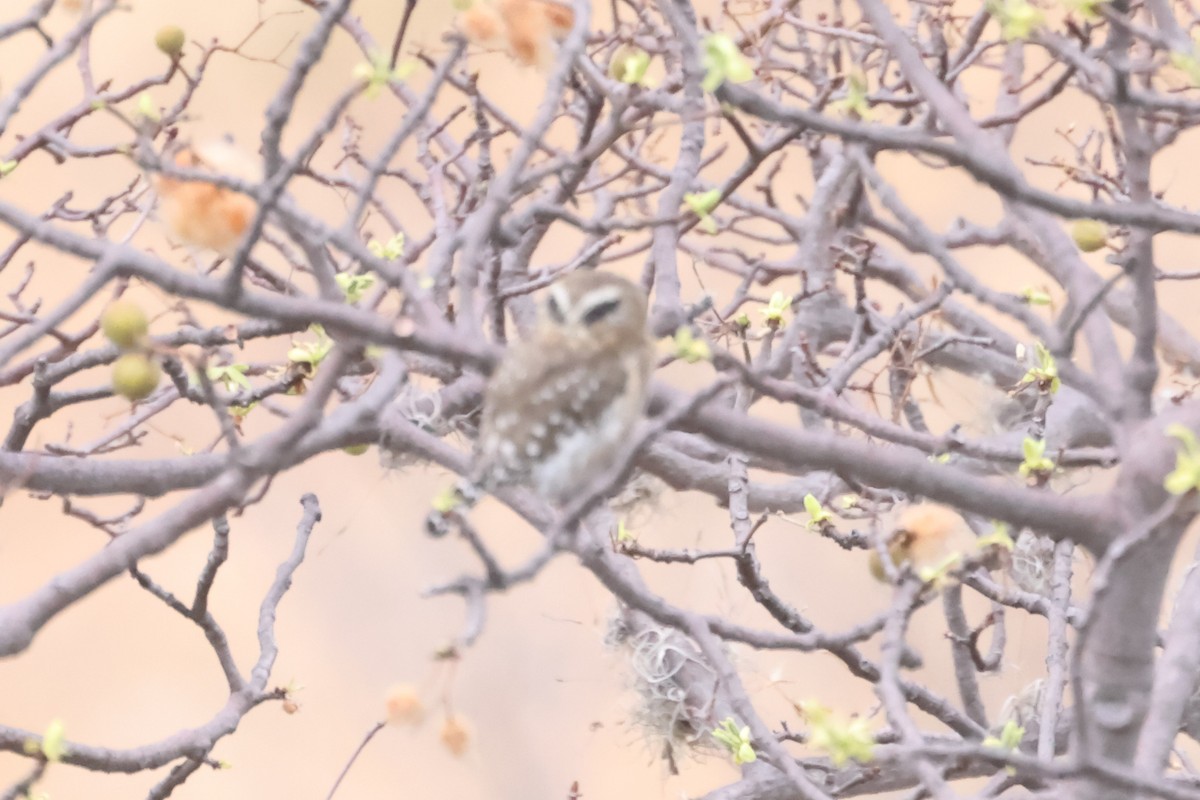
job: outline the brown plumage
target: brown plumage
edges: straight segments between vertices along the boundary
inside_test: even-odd
[[[653,342],[646,328],[647,304],[644,292],[637,285],[610,273],[577,271],[556,282],[547,293],[536,331],[527,339],[511,347],[493,375],[486,390],[477,453],[475,479],[484,488],[510,483],[527,483],[549,501],[561,504],[610,466],[626,444],[644,410],[647,384],[654,360]]]

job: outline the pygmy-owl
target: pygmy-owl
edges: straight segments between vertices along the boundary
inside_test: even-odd
[[[616,275],[593,271],[573,271],[548,289],[534,334],[509,349],[492,376],[485,391],[473,479],[483,489],[514,483],[528,485],[549,502],[560,506],[606,470],[625,447],[644,410],[649,379],[654,363],[653,341],[647,329],[647,299],[640,287]]]

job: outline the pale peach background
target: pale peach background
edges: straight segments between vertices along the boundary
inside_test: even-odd
[[[302,492],[316,491],[325,510],[304,563],[278,612],[280,654],[271,684],[301,683],[300,712],[289,717],[274,703],[253,711],[213,754],[233,764],[229,771],[202,770],[173,795],[178,798],[322,798],[362,735],[381,715],[388,686],[406,681],[419,686],[429,712],[423,727],[388,727],[372,742],[340,790],[338,797],[562,798],[577,779],[585,797],[657,800],[697,794],[737,778],[737,770],[720,759],[682,760],[683,776],[674,777],[626,720],[633,696],[624,689],[626,665],[601,642],[613,602],[605,591],[570,559],[560,559],[532,584],[490,600],[486,632],[455,670],[431,662],[431,653],[461,630],[463,605],[456,598],[421,600],[420,588],[479,566],[461,542],[429,540],[419,529],[430,497],[447,479],[425,468],[385,471],[373,454],[358,458],[332,452],[277,479],[268,498],[232,521],[231,560],[220,573],[211,603],[246,670],[256,655],[257,604],[292,545]],[[205,721],[225,702],[224,682],[203,636],[126,578],[114,582],[48,624],[27,653],[0,662],[0,722],[39,731],[60,717],[70,738],[96,745],[132,748]],[[772,521],[756,536],[772,587],[823,625],[840,630],[885,607],[889,592],[868,579],[864,561],[784,521]],[[192,40],[238,42],[254,24],[259,6],[252,2],[140,1],[103,27],[92,48],[97,76],[123,81],[163,67],[151,37],[163,23],[180,23]],[[104,545],[101,534],[60,512],[59,502],[14,493],[4,500],[0,525],[0,602],[10,602]],[[873,696],[832,659],[736,651],[743,674],[768,723],[799,724],[787,700],[812,698],[859,713],[873,709]],[[285,73],[276,65],[219,56],[194,102],[188,132],[196,138],[227,133],[255,148],[262,111]],[[105,195],[128,170],[113,159],[58,168],[41,154],[0,183],[0,197],[37,212],[69,186],[82,202]],[[694,567],[643,567],[654,586],[676,602],[769,625],[724,565],[709,561]],[[642,541],[655,546],[727,546],[726,514],[700,496],[665,497],[660,510],[636,530]],[[1009,667],[983,681],[992,709],[1041,670],[1043,623],[1012,614]],[[161,775],[105,776],[56,765],[40,786],[54,798],[140,798]],[[298,102],[292,144],[347,82],[360,56],[339,34]],[[189,598],[212,536],[201,529],[141,567],[163,585]],[[529,119],[544,80],[492,53],[474,61],[517,118]],[[921,175],[926,192],[905,192],[936,229],[946,225],[972,197],[972,212],[982,213],[970,180]],[[514,565],[538,548],[534,533],[487,503],[475,516],[506,564]],[[1,146],[77,96],[77,77],[70,61],[35,95]],[[919,616],[911,639],[930,661],[924,678],[951,694],[948,652],[936,606]],[[209,443],[188,439],[207,416],[190,408],[158,422],[139,454],[164,455]],[[269,57],[310,28],[312,13],[269,19],[247,52]],[[389,132],[403,110],[387,99],[355,105],[367,153]],[[437,51],[452,14],[445,0],[428,0],[419,6],[410,37]],[[987,275],[1006,269],[1008,287],[1045,282],[1008,252],[971,251],[971,265]],[[40,260],[37,290],[49,300],[81,278],[81,265],[56,257]],[[353,7],[380,42],[389,43],[403,3],[360,0]],[[446,697],[473,732],[469,751],[456,759],[437,742]],[[0,47],[0,86],[10,87],[40,50],[29,36]],[[970,411],[982,398],[958,380],[939,380],[939,395],[953,411]],[[1045,132],[1068,121],[1044,112],[1019,142],[1045,146]],[[704,367],[680,367],[660,376],[680,386],[698,385],[707,375]],[[88,122],[75,133],[79,141],[103,142],[121,134],[105,124]],[[75,420],[75,441],[87,440],[108,423],[92,412]],[[0,786],[25,773],[27,761],[0,755]],[[29,396],[27,386],[0,392],[0,419]],[[64,436],[61,423],[40,427],[31,447]],[[138,290],[155,313],[166,312],[166,299],[153,290]],[[138,240],[161,251],[165,244],[152,222]],[[1170,292],[1163,302],[1176,313],[1190,308],[1182,293]],[[797,160],[791,182],[802,192],[810,179]],[[86,507],[116,512],[121,502],[85,500]],[[102,411],[118,419],[128,407],[114,399]],[[153,92],[163,103],[176,97],[178,84]],[[5,292],[19,276],[12,266],[0,278]],[[267,2],[263,12],[297,8],[293,3]],[[74,18],[61,9],[54,19],[61,31]],[[170,315],[155,321],[155,331],[170,330]],[[77,380],[81,386],[105,379],[99,372]],[[1079,104],[1080,119],[1092,120],[1091,110]]]

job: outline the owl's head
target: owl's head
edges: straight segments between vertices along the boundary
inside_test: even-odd
[[[647,301],[645,293],[639,286],[619,276],[610,273],[587,270],[578,270],[563,277],[550,287],[546,294],[542,309],[542,325],[559,331],[570,337],[585,337],[600,341],[629,338],[637,340],[644,337],[647,317]]]

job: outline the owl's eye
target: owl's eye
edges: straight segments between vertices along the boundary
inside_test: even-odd
[[[547,297],[546,303],[546,307],[550,317],[553,321],[559,324],[563,324],[565,320],[564,314],[555,295],[551,294]]]
[[[620,303],[619,299],[612,299],[598,303],[589,309],[583,316],[582,322],[586,325],[592,325],[613,313],[619,307]]]

